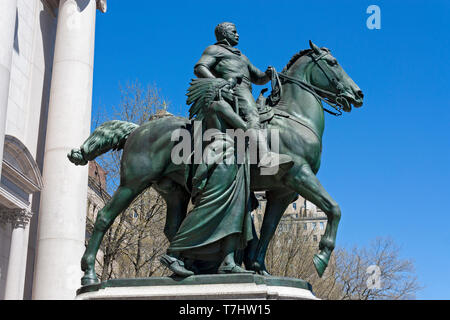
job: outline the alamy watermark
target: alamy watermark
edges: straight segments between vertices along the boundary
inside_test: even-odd
[[[375,289],[381,289],[381,270],[379,266],[377,265],[370,265],[366,270],[366,274],[370,275],[367,280],[366,282],[367,288],[372,290]]]
[[[366,19],[366,25],[369,30],[372,30],[377,29],[377,30],[381,29],[381,10],[379,6],[377,5],[371,5],[367,7],[366,13],[371,15]]]
[[[208,129],[203,132],[202,121],[193,121],[193,132],[183,128],[174,130],[171,136],[171,141],[177,142],[172,149],[171,154],[171,159],[173,163],[177,165],[184,164],[200,164],[204,163],[208,165],[215,164],[257,164],[265,155],[262,148],[258,147],[262,143],[266,144],[269,139],[271,143],[270,150],[273,154],[278,155],[279,151],[279,129],[250,129],[246,130],[238,129],[227,129],[225,133],[215,129]],[[278,171],[278,163],[271,163],[270,168],[261,167],[261,175],[275,175]]]

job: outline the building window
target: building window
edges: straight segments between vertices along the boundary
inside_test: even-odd
[[[320,222],[320,230],[323,230],[324,228],[324,222]]]
[[[317,235],[313,235],[313,241],[316,242],[317,242]]]
[[[303,229],[306,230],[307,230],[307,223],[303,223]]]
[[[293,209],[296,210],[297,208],[296,203],[293,203]]]
[[[313,222],[312,225],[312,230],[316,230],[316,222]]]

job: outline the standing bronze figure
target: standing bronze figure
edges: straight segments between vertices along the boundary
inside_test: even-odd
[[[180,129],[191,130],[192,122],[185,118],[170,116],[150,121],[140,126],[122,121],[110,121],[97,128],[79,149],[73,149],[68,157],[74,164],[83,165],[109,150],[123,149],[120,185],[109,202],[98,214],[93,233],[82,259],[83,285],[99,282],[95,273],[95,257],[105,233],[119,214],[125,210],[137,195],[152,185],[167,201],[167,213],[165,234],[171,243],[193,242],[193,238],[181,240],[183,234],[191,236],[194,229],[213,236],[213,242],[205,241],[200,233],[195,241],[201,244],[208,242],[212,251],[195,252],[191,255],[168,258],[166,264],[186,276],[195,271],[196,261],[211,258],[208,253],[217,254],[219,269],[224,273],[254,271],[260,274],[268,275],[264,262],[268,245],[286,208],[299,195],[313,203],[327,215],[328,223],[324,234],[319,244],[319,251],[312,259],[320,277],[326,268],[335,245],[337,230],[341,214],[339,206],[325,190],[316,176],[320,166],[324,125],[324,109],[322,101],[348,112],[354,107],[362,107],[363,93],[332,56],[329,49],[321,48],[310,42],[310,49],[304,50],[293,56],[281,73],[254,71],[258,76],[254,76],[251,71],[234,75],[225,70],[232,70],[227,59],[217,61],[218,52],[223,49],[225,54],[239,56],[232,43],[222,43],[219,39],[217,52],[207,49],[195,69],[196,74],[203,78],[194,80],[189,95],[192,115],[222,132],[223,128],[236,128],[239,123],[245,128],[252,127],[258,129],[262,121],[268,130],[275,129],[279,132],[279,154],[270,154],[267,164],[259,160],[257,165],[249,165],[248,173],[239,169],[249,163],[232,167],[233,171],[224,166],[203,167],[184,163],[176,164],[171,160],[171,152],[178,142],[171,140],[171,133]],[[221,225],[220,220],[202,226],[193,224],[186,212],[191,195],[207,198],[206,204],[214,203],[214,188],[205,188],[205,174],[216,181],[220,190],[222,174],[225,178],[222,184],[230,186],[239,181],[245,185],[232,190],[266,191],[267,204],[259,240],[250,231],[254,226],[248,218],[250,196],[246,193],[224,192],[233,204],[239,204],[242,217],[233,221],[241,222],[231,234],[238,234],[241,245],[237,246],[235,241],[231,248],[247,246],[244,257],[245,270],[233,261],[224,262],[224,258],[232,252],[223,251],[227,244],[216,245],[225,238],[218,236],[218,224],[227,233],[226,224]],[[249,82],[263,83],[275,74],[281,81],[278,99],[270,99],[260,108],[264,116],[260,118],[255,114],[256,106],[249,88]],[[212,75],[227,84],[216,84],[195,92],[195,81],[203,81]],[[266,165],[270,166],[274,158],[279,159],[280,168],[275,175],[263,175],[260,170]],[[228,217],[223,203],[222,211],[213,217]],[[207,100],[204,95],[212,91],[220,93],[218,100],[214,93]],[[220,114],[224,109],[220,107],[230,108],[228,117]],[[182,250],[173,250],[168,253],[183,252],[185,248],[174,246]],[[226,137],[221,142],[227,151]],[[234,29],[228,25],[227,32],[234,33]],[[191,185],[186,187],[186,181],[191,181]],[[190,172],[192,179],[185,179]],[[240,110],[236,110],[235,100]]]

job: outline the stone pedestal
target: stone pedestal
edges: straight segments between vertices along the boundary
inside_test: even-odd
[[[236,274],[234,275],[201,275],[184,278],[159,277],[134,279],[118,279],[106,281],[99,284],[84,286],[78,290],[76,299],[81,300],[185,300],[238,299],[277,300],[281,299],[310,300],[318,300],[312,292],[311,285],[305,281],[300,279],[276,277],[267,277],[258,275]]]

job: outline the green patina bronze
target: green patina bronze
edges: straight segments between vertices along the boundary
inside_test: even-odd
[[[217,44],[207,48],[194,70],[199,79],[192,81],[187,100],[191,107],[191,117],[203,124],[203,130],[216,129],[218,133],[213,143],[203,143],[200,149],[214,159],[237,151],[224,133],[226,129],[253,129],[257,132],[262,125],[269,130],[277,129],[279,133],[279,154],[270,151],[267,142],[258,140],[258,146],[268,157],[262,156],[257,165],[249,164],[248,156],[243,163],[175,164],[170,155],[178,142],[171,139],[172,133],[179,128],[192,131],[193,121],[185,118],[169,116],[150,121],[140,126],[121,121],[110,121],[99,126],[79,149],[73,149],[68,156],[73,163],[81,165],[110,150],[123,149],[120,185],[109,202],[98,214],[93,233],[82,259],[83,285],[98,283],[94,267],[96,254],[105,233],[119,214],[125,210],[137,195],[150,186],[154,187],[167,201],[167,217],[164,231],[171,244],[162,262],[180,275],[187,276],[197,273],[245,273],[251,271],[268,276],[264,261],[268,245],[287,206],[300,195],[317,206],[327,215],[328,223],[319,245],[319,251],[312,259],[320,277],[326,268],[335,245],[336,235],[341,213],[339,207],[322,186],[316,176],[320,166],[324,125],[324,110],[321,99],[348,112],[354,107],[361,107],[363,99],[363,93],[336,61],[328,49],[318,47],[310,41],[310,49],[301,51],[292,58],[282,72],[278,74],[271,67],[264,73],[255,68],[235,47],[239,38],[233,24],[227,24]],[[249,213],[254,208],[252,191],[266,191],[267,204],[259,240]],[[260,96],[259,108],[251,95],[251,83],[262,84],[271,79],[281,78],[268,100]],[[270,168],[272,158],[279,159],[280,169],[273,175],[262,175],[262,168]],[[234,260],[239,249],[244,249],[242,259],[246,269]],[[187,206],[192,196],[194,208],[187,216]],[[214,142],[220,146],[220,152],[208,150]]]

